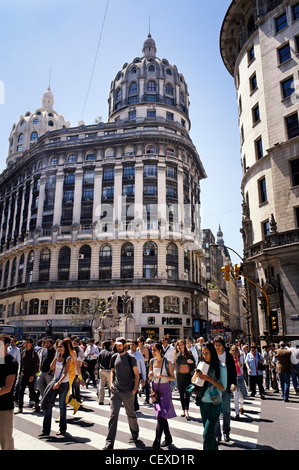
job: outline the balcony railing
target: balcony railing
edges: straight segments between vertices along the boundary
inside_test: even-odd
[[[274,233],[266,236],[264,240],[256,244],[249,247],[245,250],[245,254],[246,260],[256,256],[263,254],[265,250],[270,249],[282,247],[297,244],[299,244],[299,229],[294,230],[281,233]]]

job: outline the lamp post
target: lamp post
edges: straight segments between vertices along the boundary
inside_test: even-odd
[[[266,301],[267,309],[267,314],[269,321],[270,319],[270,308],[269,299],[267,294],[263,288],[259,285],[254,282],[250,279],[242,272],[238,273],[245,278],[248,282],[252,284],[256,287],[260,289],[263,293],[265,297]],[[242,258],[240,254],[230,247],[229,247],[225,245],[214,244],[216,243],[209,245],[211,246],[221,248],[225,248],[233,252],[241,259],[243,264],[243,268],[245,268],[245,273],[246,271],[246,261]]]

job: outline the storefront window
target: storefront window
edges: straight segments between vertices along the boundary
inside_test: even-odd
[[[180,299],[177,297],[173,297],[169,296],[164,298],[164,313],[175,314],[179,314],[180,312]]]

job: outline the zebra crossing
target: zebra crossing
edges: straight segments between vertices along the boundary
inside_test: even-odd
[[[16,450],[100,450],[104,448],[110,415],[109,398],[105,396],[105,405],[98,405],[95,388],[82,389],[83,405],[73,417],[71,406],[67,408],[67,436],[55,436],[59,426],[54,420],[59,417],[59,410],[54,407],[53,414],[51,435],[47,438],[39,439],[38,435],[42,428],[43,415],[34,411],[25,405],[23,413],[14,416],[14,441]],[[170,430],[173,438],[173,443],[170,449],[195,451],[202,450],[202,440],[203,428],[199,409],[191,399],[189,412],[191,420],[181,417],[182,412],[178,392],[173,392],[173,401],[177,416],[169,421]],[[238,449],[251,450],[257,448],[261,402],[257,397],[245,399],[244,404],[244,413],[239,420],[235,420],[234,404],[232,400],[231,440],[229,443],[220,443],[219,449]],[[155,437],[156,419],[152,405],[141,405],[138,413],[139,433],[139,439],[135,445],[128,442],[131,437],[124,407],[120,411],[117,434],[114,450],[150,450]],[[144,399],[140,398],[138,402],[142,403]]]

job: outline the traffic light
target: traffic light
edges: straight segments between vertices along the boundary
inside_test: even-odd
[[[271,327],[272,333],[278,333],[278,321],[277,314],[276,314],[272,312],[271,313]]]
[[[240,273],[241,267],[240,265],[235,264],[234,269],[234,273],[235,279],[236,281],[241,279]]]
[[[229,281],[230,279],[230,267],[231,266],[227,265],[221,268],[221,269],[223,273],[223,280],[225,281]]]

